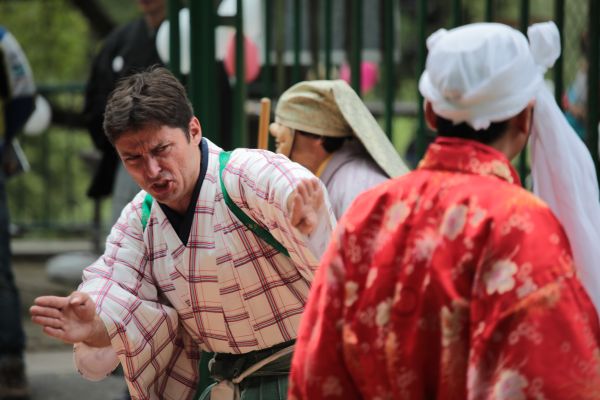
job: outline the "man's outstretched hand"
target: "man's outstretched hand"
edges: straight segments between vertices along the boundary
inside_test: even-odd
[[[69,297],[45,296],[36,298],[30,310],[33,322],[41,326],[45,334],[68,343],[83,342],[93,347],[104,347],[110,345],[110,339],[104,325],[95,312],[96,305],[87,293],[79,292],[73,292]]]
[[[324,199],[324,195],[322,187],[317,178],[308,178],[300,181],[298,185],[288,198],[287,203],[287,207],[290,213],[290,223],[304,234],[311,234],[318,224],[318,209],[322,206]]]

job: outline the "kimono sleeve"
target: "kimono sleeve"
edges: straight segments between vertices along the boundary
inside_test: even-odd
[[[303,178],[319,179],[299,164],[290,161],[287,157],[266,151],[241,149],[233,152],[228,164],[223,174],[223,178],[229,194],[235,203],[246,213],[269,230],[272,235],[289,251],[291,257],[297,265],[317,267],[319,259],[325,249],[335,225],[335,220],[324,185],[319,181],[324,193],[324,203],[318,211],[318,218],[319,224],[311,235],[307,236],[301,233],[290,224],[287,206],[287,199]]]
[[[99,348],[96,354],[90,354],[90,348],[84,348],[80,357],[75,355],[79,370],[90,370],[91,366],[84,365],[86,360],[96,360],[104,354],[106,367],[115,366],[109,362],[110,354],[116,354],[123,367],[132,398],[140,399],[155,398],[172,398],[166,393],[177,393],[176,398],[186,398],[197,382],[197,361],[188,347],[189,338],[180,326],[176,310],[161,301],[150,270],[150,263],[144,242],[140,211],[145,192],[141,192],[124,210],[108,237],[104,255],[84,271],[84,280],[79,289],[90,294],[96,304],[98,314],[106,326],[114,353]],[[95,369],[95,375],[108,372]]]
[[[550,398],[561,399],[585,399],[598,398],[600,379],[600,354],[598,344],[599,331],[597,315],[592,304],[576,274],[567,237],[556,219],[546,207],[513,210],[509,218],[498,220],[486,253],[486,260],[475,279],[471,304],[470,351],[467,381],[468,399]]]
[[[361,398],[347,368],[343,348],[343,333],[344,297],[346,282],[343,249],[339,233],[345,228],[340,223],[337,227],[333,238],[323,258],[312,285],[308,301],[300,326],[292,362],[288,395],[290,400],[309,399],[342,399],[349,400]]]

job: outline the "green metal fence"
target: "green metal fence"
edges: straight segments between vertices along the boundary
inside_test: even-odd
[[[360,94],[361,78],[360,67],[365,48],[372,45],[365,33],[372,31],[377,23],[380,81],[372,91],[361,95],[403,155],[417,159],[422,155],[431,137],[423,122],[421,100],[415,84],[423,68],[426,54],[425,43],[426,36],[439,28],[477,21],[500,21],[524,30],[530,23],[551,19],[557,23],[563,40],[563,54],[547,77],[553,81],[558,104],[585,60],[589,66],[585,126],[587,144],[598,166],[598,148],[599,28],[599,6],[596,0],[530,0],[472,0],[435,1],[415,0],[262,0],[264,43],[262,51],[263,64],[258,80],[245,84],[242,36],[236,38],[236,76],[232,79],[233,103],[232,109],[222,109],[216,99],[225,95],[217,77],[221,66],[215,56],[215,28],[225,24],[243,32],[244,25],[256,22],[244,19],[242,13],[230,18],[217,16],[217,1],[189,1],[191,18],[191,74],[186,80],[190,95],[206,136],[218,143],[233,147],[254,145],[255,133],[251,122],[257,118],[251,110],[254,101],[263,96],[276,100],[280,93],[296,81],[312,78],[328,79],[339,77],[340,61],[336,54],[341,53],[351,69],[351,84]],[[98,209],[85,193],[91,177],[90,169],[81,155],[89,153],[93,147],[86,130],[54,125],[46,132],[37,137],[21,136],[21,141],[32,167],[31,172],[10,180],[8,188],[13,222],[30,230],[55,230],[98,237]],[[46,94],[64,107],[79,112],[82,101],[82,85],[47,88]],[[173,18],[185,2],[179,0],[168,0],[172,34],[178,31],[178,20]],[[179,36],[173,34],[170,48],[173,71],[178,71]],[[580,52],[580,38],[585,31],[588,37],[587,55]],[[233,120],[232,132],[221,129],[220,124],[229,118]],[[527,174],[527,156],[520,158],[520,172]],[[375,20],[365,18],[367,8],[374,12]],[[237,0],[238,11],[242,8],[243,0]],[[307,60],[303,53],[312,55]],[[348,22],[339,26],[339,20]]]
[[[480,21],[496,21],[508,23],[523,31],[533,22],[552,19],[556,22],[563,38],[565,30],[578,33],[588,28],[591,41],[588,57],[590,66],[587,112],[587,143],[597,163],[598,126],[598,25],[599,19],[597,2],[593,0],[572,1],[566,4],[564,0],[546,1],[515,0],[511,1],[482,0],[478,1],[454,0],[450,2],[434,1],[355,0],[339,2],[332,0],[301,0],[275,1],[263,0],[265,43],[263,74],[263,95],[273,99],[289,85],[306,78],[302,71],[319,69],[319,60],[313,59],[306,69],[301,63],[303,29],[320,30],[323,38],[317,53],[324,53],[324,78],[335,77],[332,59],[332,35],[337,28],[332,21],[332,10],[342,10],[350,30],[345,46],[351,71],[351,84],[360,95],[361,79],[360,69],[364,32],[374,27],[365,23],[362,11],[366,7],[378,8],[381,28],[380,50],[382,54],[380,65],[382,78],[376,100],[383,104],[381,117],[384,129],[392,138],[396,137],[393,119],[400,117],[411,117],[416,110],[416,152],[419,157],[424,153],[428,140],[420,105],[421,99],[417,92],[403,98],[397,94],[403,86],[416,87],[415,83],[424,67],[426,36],[438,28],[456,26],[465,23]],[[192,34],[198,38],[192,45],[193,60],[190,92],[194,94],[193,102],[207,135],[218,142],[228,133],[216,133],[218,113],[230,111],[215,110],[214,95],[217,91],[214,67],[207,68],[206,64],[213,64],[214,48],[214,26],[225,24],[234,25],[238,31],[243,31],[243,25],[252,21],[244,21],[243,13],[238,12],[233,21],[217,17],[216,2],[191,2],[192,18]],[[242,37],[238,34],[233,115],[233,146],[247,146],[254,132],[247,132],[246,114],[247,88],[244,79]],[[280,78],[274,81],[270,71],[281,67],[269,56],[277,50],[278,35],[293,35],[291,76],[282,87]],[[563,56],[557,62],[552,75],[557,99],[560,105],[566,79]],[[564,45],[570,64],[576,63],[573,41],[564,41]],[[398,36],[394,27],[401,23],[411,25],[407,36]],[[291,13],[293,25],[282,33],[280,21]],[[400,62],[392,57],[396,46],[407,49]],[[521,159],[519,168],[522,175],[526,174],[526,154]],[[307,17],[305,13],[306,3],[313,4],[312,10],[318,10]],[[411,72],[402,67],[404,63],[415,66]],[[397,18],[397,10],[412,18]],[[237,0],[238,10],[242,8],[242,0]],[[413,135],[413,132],[402,132],[401,135]],[[403,100],[405,107],[397,106]],[[180,0],[170,0],[174,4]]]

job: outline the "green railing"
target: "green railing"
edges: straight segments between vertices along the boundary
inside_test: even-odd
[[[575,21],[570,25],[565,25],[565,0],[555,0],[552,7],[548,8],[548,1],[515,0],[511,2],[454,0],[450,2],[419,0],[413,3],[389,0],[358,0],[346,1],[320,0],[306,3],[317,4],[318,15],[305,16],[305,2],[300,0],[275,1],[264,0],[265,44],[263,75],[263,95],[273,99],[290,85],[304,78],[301,62],[302,40],[307,18],[322,22],[311,22],[311,29],[318,29],[324,38],[309,68],[316,72],[319,68],[318,53],[324,53],[324,79],[334,78],[332,55],[332,36],[336,28],[332,21],[333,10],[342,9],[351,26],[346,47],[351,73],[351,84],[360,95],[361,79],[360,69],[364,32],[374,26],[365,26],[362,10],[365,5],[379,8],[381,28],[381,59],[382,83],[379,88],[376,101],[382,104],[382,125],[390,137],[397,138],[394,121],[400,117],[415,117],[416,145],[417,156],[423,155],[429,139],[423,120],[420,94],[416,93],[404,98],[397,97],[403,85],[413,87],[424,67],[426,35],[438,28],[456,26],[463,23],[481,21],[511,22],[517,28],[525,31],[530,23],[541,20],[554,19],[564,39],[564,29],[578,30],[589,25],[591,42],[589,58],[590,68],[588,101],[587,142],[596,162],[598,161],[598,89],[598,71],[598,26],[599,18],[597,1],[593,0],[569,1],[568,6],[580,15],[589,15],[589,21]],[[214,2],[191,2],[192,16],[192,33],[197,39],[192,38],[195,64],[190,81],[193,102],[208,136],[219,142],[222,138],[213,127],[218,127],[218,114],[224,110],[215,110],[214,94],[219,92],[214,84],[216,78],[213,66],[215,37],[214,24],[235,26],[241,32],[246,22],[240,12],[232,20],[218,18]],[[234,126],[231,143],[235,146],[246,146],[250,143],[246,113],[247,89],[243,77],[243,49],[241,35],[236,42],[237,58],[233,114]],[[271,56],[273,52],[282,51],[278,46],[279,38],[272,35],[282,35],[281,20],[290,13],[292,24],[287,31],[292,37],[293,62],[291,66],[291,79],[287,79],[282,87],[282,79],[273,79],[272,70],[282,68]],[[560,57],[553,70],[556,98],[560,102],[564,88],[564,57]],[[415,66],[407,73],[393,56],[397,46],[401,48],[413,42],[413,53],[402,54],[402,61]],[[397,36],[394,28],[402,23],[412,23],[410,36]],[[519,169],[523,177],[527,172],[527,158],[524,153],[520,158]],[[410,21],[397,19],[398,10],[416,17]],[[447,17],[432,21],[432,16],[440,8]],[[570,42],[564,42],[565,49],[577,46]],[[570,64],[577,63],[571,51]],[[413,135],[413,132],[402,132],[401,135]],[[238,0],[236,5],[241,9],[242,1]],[[474,9],[480,10],[480,15],[475,15]],[[174,4],[180,0],[169,0]],[[400,101],[405,107],[397,106]]]
[[[290,85],[305,78],[306,70],[323,79],[336,77],[339,65],[334,53],[335,40],[340,28],[335,22],[340,12],[352,28],[344,36],[347,40],[343,46],[352,74],[351,84],[360,92],[360,65],[364,47],[364,32],[371,30],[373,22],[361,19],[363,7],[376,7],[378,14],[381,80],[375,90],[361,95],[404,156],[408,142],[415,141],[411,147],[416,159],[423,154],[431,137],[423,122],[421,99],[416,88],[416,82],[423,68],[426,54],[425,41],[427,35],[441,27],[451,27],[457,24],[484,20],[506,22],[523,30],[532,22],[553,18],[559,28],[563,42],[563,53],[547,77],[553,79],[556,98],[560,104],[565,88],[574,76],[581,58],[585,57],[589,63],[586,141],[594,160],[598,166],[598,138],[599,36],[600,11],[597,1],[585,0],[524,1],[478,1],[456,0],[450,2],[381,0],[311,0],[312,8],[306,8],[307,0],[263,0],[265,46],[262,54],[264,62],[259,79],[247,87],[245,80],[243,57],[238,56],[234,88],[234,102],[231,110],[220,110],[217,99],[223,95],[217,81],[218,62],[215,58],[215,28],[219,25],[229,25],[243,31],[243,25],[253,21],[244,21],[240,12],[233,18],[218,17],[213,1],[191,1],[192,73],[186,80],[190,95],[206,136],[218,143],[228,143],[231,147],[246,146],[254,142],[254,133],[247,122],[257,119],[249,106],[257,97],[265,96],[275,100]],[[59,231],[68,234],[87,235],[97,240],[100,236],[101,216],[108,217],[108,211],[103,213],[85,193],[91,178],[91,170],[81,154],[89,154],[93,147],[88,133],[83,129],[54,124],[40,136],[20,136],[20,140],[31,165],[31,171],[10,180],[8,186],[13,223],[32,231]],[[40,88],[52,101],[76,114],[82,106],[82,84]],[[312,60],[307,64],[301,54],[306,48],[307,30],[316,38],[317,47],[311,50]],[[174,35],[170,48],[173,71],[178,71],[179,36]],[[581,31],[589,32],[589,54],[579,55],[578,40]],[[181,7],[180,0],[169,0],[172,32],[177,32],[177,20],[173,18]],[[221,112],[234,121],[232,133],[222,132],[219,125]],[[524,154],[519,165],[522,175],[527,174],[527,158]],[[243,44],[240,36],[236,43],[237,53],[243,52]],[[285,65],[284,52],[292,54]],[[237,0],[239,10],[243,0]]]

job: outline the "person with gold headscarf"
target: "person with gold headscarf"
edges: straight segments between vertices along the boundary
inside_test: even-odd
[[[290,399],[537,399],[600,399],[600,328],[597,312],[600,296],[600,207],[596,174],[590,154],[566,120],[543,81],[543,75],[560,54],[559,32],[553,22],[530,26],[527,39],[521,32],[502,24],[481,23],[435,32],[428,40],[429,55],[418,86],[425,100],[425,118],[438,135],[416,170],[362,194],[345,213],[321,262],[301,324],[290,376]],[[532,175],[536,196],[523,188],[510,160],[522,151],[528,140],[532,150]]]
[[[275,115],[275,122],[270,125],[270,133],[276,140],[277,152],[306,167],[323,181],[327,189],[335,216],[339,219],[348,206],[360,193],[389,179],[403,174],[408,170],[393,146],[372,115],[351,87],[344,80],[322,81],[317,80],[300,82],[283,93],[277,104]]]

